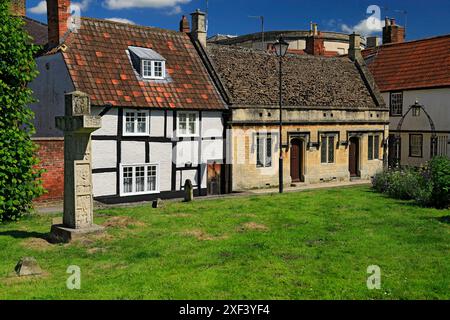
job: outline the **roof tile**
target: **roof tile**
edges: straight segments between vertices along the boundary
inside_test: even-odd
[[[124,24],[110,21],[87,18],[82,18],[81,28],[75,33],[70,34],[66,41],[67,49],[63,54],[65,60],[76,89],[90,94],[93,105],[103,105],[110,104],[114,106],[131,107],[136,107],[218,109],[225,109],[226,105],[215,88],[201,59],[187,34],[168,30]],[[144,81],[137,76],[129,59],[127,52],[129,46],[143,47],[153,49],[166,59],[166,69],[169,79],[164,81]]]

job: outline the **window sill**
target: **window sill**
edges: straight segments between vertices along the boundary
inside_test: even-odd
[[[123,133],[123,136],[132,137],[134,136],[139,137],[146,136],[150,136],[150,133],[146,132],[148,133]]]
[[[145,195],[156,194],[160,193],[159,189],[158,191],[151,191],[143,192],[127,193],[120,193],[120,196],[123,197],[132,196],[141,195]]]

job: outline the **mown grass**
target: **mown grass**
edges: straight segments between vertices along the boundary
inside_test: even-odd
[[[450,212],[417,207],[408,202],[390,199],[371,191],[368,186],[275,195],[256,196],[193,202],[189,204],[170,202],[162,209],[144,207],[108,209],[96,212],[96,223],[109,225],[106,235],[67,245],[49,245],[42,239],[49,230],[53,216],[34,216],[17,223],[0,226],[0,299],[446,299],[450,298],[450,226],[447,218]],[[45,276],[20,278],[11,274],[17,261],[24,256],[34,256],[46,272]],[[381,290],[368,290],[366,285],[368,265],[379,265],[382,273]],[[82,275],[81,290],[66,289],[67,269],[69,265],[79,265]]]

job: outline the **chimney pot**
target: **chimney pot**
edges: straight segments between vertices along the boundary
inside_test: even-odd
[[[386,18],[385,22],[385,26],[383,28],[383,44],[394,43],[400,43],[405,41],[405,28],[401,26],[397,25],[395,19]]]
[[[312,23],[311,26],[311,31],[309,36],[307,37],[306,42],[306,47],[305,51],[307,54],[314,55],[324,55],[325,53],[324,39],[321,36],[321,32],[318,31],[318,26],[316,23]]]

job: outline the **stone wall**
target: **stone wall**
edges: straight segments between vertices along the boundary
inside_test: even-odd
[[[359,143],[359,170],[361,179],[369,179],[383,168],[383,157],[384,149],[381,142],[388,137],[388,127],[382,124],[377,125],[369,124],[350,124],[346,125],[283,125],[283,151],[289,144],[289,149],[283,154],[284,180],[286,185],[291,184],[290,167],[290,145],[293,138],[300,138],[303,142],[303,175],[305,183],[318,183],[332,181],[350,181],[349,164],[349,147],[344,143],[348,141],[348,134],[358,133]],[[232,131],[231,152],[233,161],[232,182],[234,191],[258,188],[273,187],[278,185],[279,150],[278,141],[278,127],[273,125],[269,126],[250,126],[234,126]],[[257,168],[256,163],[256,132],[267,132],[272,132],[273,140],[272,145],[272,166],[268,168]],[[320,133],[336,133],[336,142],[339,141],[339,145],[335,149],[335,163],[321,163],[321,155],[319,143]],[[380,135],[380,160],[368,160],[368,137],[369,133],[376,133]]]
[[[46,170],[45,171],[42,176],[43,186],[47,190],[45,194],[36,200],[37,203],[54,202],[63,200],[64,190],[64,140],[61,138],[34,138],[33,141],[38,145],[38,149],[35,155],[41,160],[39,168]]]

